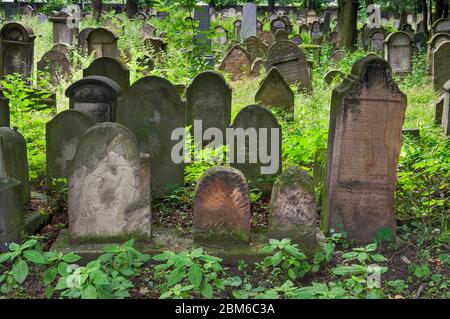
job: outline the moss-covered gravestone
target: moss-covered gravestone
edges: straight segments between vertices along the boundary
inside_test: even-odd
[[[289,167],[279,178],[273,188],[270,206],[269,231],[269,238],[280,239],[289,238],[294,243],[299,244],[300,249],[304,252],[310,254],[317,248],[319,241],[317,237],[323,235],[318,228],[318,222],[319,218],[314,193],[314,187],[312,179],[307,172],[298,167]]]
[[[276,67],[273,67],[261,83],[261,84],[255,96],[255,102],[262,105],[267,106],[278,108],[288,113],[294,113],[294,95],[291,89],[284,79],[278,71]]]
[[[11,242],[18,242],[21,236],[24,222],[24,207],[22,199],[22,190],[21,183],[17,180],[0,176],[0,252],[4,252],[8,250],[8,247]]]
[[[235,45],[228,51],[219,68],[222,71],[230,75],[232,80],[236,81],[241,79],[249,74],[251,66],[251,57],[249,53],[245,49],[238,45]]]
[[[147,241],[151,239],[151,211],[149,181],[150,181],[148,159],[146,155],[139,152],[136,138],[130,130],[120,124],[107,122],[99,124],[91,128],[84,134],[79,143],[73,160],[68,163],[68,173],[69,177],[68,190],[68,200],[69,230],[71,239],[75,241],[94,242],[99,242],[132,238],[139,240]]]
[[[249,189],[245,177],[239,170],[229,167],[218,166],[210,169],[203,174],[197,184],[194,207],[194,220],[193,224],[194,232],[194,241],[198,243],[227,246],[231,244],[248,243],[250,236],[250,208]]]
[[[170,193],[172,188],[184,185],[184,163],[175,162],[172,158],[172,149],[180,140],[172,140],[172,134],[175,129],[185,127],[185,118],[186,108],[179,95],[178,90],[173,84],[163,78],[155,76],[149,76],[140,79],[123,92],[119,100],[115,121],[128,127],[134,134],[138,141],[139,150],[150,155],[151,179],[152,193],[156,196],[162,196]]]
[[[187,125],[192,125],[192,131],[195,132],[195,128],[194,121],[201,121],[201,127],[200,132],[203,134],[208,128],[217,128],[221,131],[223,136],[225,136],[225,129],[229,127],[231,114],[231,105],[232,93],[231,89],[225,80],[222,74],[214,71],[205,71],[200,73],[196,76],[191,84],[187,89],[186,95],[187,101]]]
[[[52,49],[44,54],[41,59],[37,64],[37,68],[39,71],[48,72],[50,76],[50,82],[53,86],[57,86],[61,80],[68,81],[72,78],[72,71],[70,61],[66,53],[61,50],[56,49]]]
[[[324,84],[329,85],[331,85],[336,79],[336,81],[340,80],[344,77],[344,73],[338,70],[331,70],[327,72],[324,77]]]
[[[119,52],[117,43],[118,39],[113,32],[105,28],[97,28],[92,30],[86,35],[88,52],[89,55],[95,52],[93,57],[98,58],[106,56],[113,57],[115,58],[119,56]]]
[[[0,127],[0,177],[5,177],[14,179],[22,183],[22,200],[25,204],[29,202],[30,198],[30,189],[28,169],[27,148],[25,140],[21,134],[13,129],[6,127]]]
[[[271,111],[260,105],[251,105],[245,107],[239,112],[234,120],[232,127],[234,131],[233,139],[227,137],[227,142],[231,143],[229,146],[231,165],[243,172],[247,179],[251,188],[257,188],[268,194],[270,193],[274,180],[282,170],[281,161],[281,154],[282,138],[281,128]]]
[[[328,142],[327,172],[322,216],[324,227],[342,229],[347,232],[349,239],[360,241],[371,241],[380,229],[389,228],[395,234],[396,222],[394,207],[394,194],[396,187],[396,178],[397,164],[402,144],[402,126],[407,104],[406,97],[394,82],[389,64],[384,60],[372,54],[355,62],[351,73],[338,87],[333,90]]]
[[[251,60],[252,64],[253,62],[256,58],[260,58],[265,59],[267,54],[268,48],[258,37],[254,36],[249,36],[244,40],[244,44],[246,49],[250,55],[251,56]]]
[[[62,178],[67,177],[66,165],[67,161],[73,159],[76,149],[81,138],[85,131],[96,124],[95,119],[88,114],[75,110],[66,110],[56,115],[51,121],[46,124],[46,172],[48,177],[55,178]]]
[[[449,60],[450,54],[450,40],[445,42],[441,43],[433,53],[433,65],[432,69],[433,79],[433,87],[435,91],[443,91],[443,87],[446,82],[450,79],[450,58]]]
[[[87,68],[83,70],[83,77],[92,76],[101,76],[109,78],[116,82],[121,88],[123,90],[127,89],[130,85],[130,71],[123,66],[116,58],[110,57],[102,57],[94,60]]]
[[[385,42],[385,58],[390,64],[393,74],[402,74],[411,72],[412,66],[412,38],[408,33],[401,31],[391,33],[386,37]]]

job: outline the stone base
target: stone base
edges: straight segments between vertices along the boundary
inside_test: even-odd
[[[24,225],[23,229],[24,235],[33,235],[35,234],[47,224],[50,219],[52,215],[45,215],[38,212],[34,212],[25,216]]]
[[[152,227],[152,243],[146,243],[138,242],[134,245],[140,252],[152,255],[155,255],[168,250],[178,252],[185,250],[189,250],[201,246],[193,243],[192,235],[181,234],[172,228],[160,228]],[[250,244],[246,245],[235,245],[227,247],[207,246],[202,246],[208,254],[222,258],[226,264],[235,264],[240,260],[244,260],[248,263],[252,263],[264,260],[265,255],[258,252],[261,248],[268,244],[268,238],[266,233],[252,233]],[[103,252],[105,247],[109,245],[119,245],[116,243],[88,244],[84,243],[75,243],[69,240],[69,232],[65,228],[60,234],[52,246],[51,250],[64,253],[73,252],[82,257],[81,264],[86,263],[100,256]]]

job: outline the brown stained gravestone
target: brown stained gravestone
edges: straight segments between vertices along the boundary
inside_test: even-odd
[[[257,33],[257,37],[266,45],[270,48],[270,46],[271,46],[276,42],[275,37],[273,33],[269,31],[263,31]]]
[[[0,127],[0,169],[0,177],[15,179],[21,183],[21,197],[24,204],[28,203],[31,197],[30,188],[28,169],[27,148],[26,142],[23,136],[15,130],[8,127]]]
[[[380,229],[390,229],[395,235],[396,221],[394,206],[394,194],[396,187],[396,176],[398,159],[402,145],[402,126],[407,105],[406,97],[394,82],[389,64],[383,59],[370,55],[355,62],[351,74],[333,91],[328,142],[327,173],[322,213],[322,225],[327,229],[344,230],[350,239],[359,242],[371,242]]]
[[[0,173],[0,253],[9,251],[8,246],[13,242],[17,243],[20,241],[22,233],[24,221],[24,206],[22,198],[22,184],[15,179],[2,177]]]
[[[298,167],[294,166],[287,169],[278,179],[273,188],[270,204],[269,229],[269,238],[278,239],[290,238],[294,244],[298,244],[301,251],[309,255],[313,255],[314,251],[318,249],[320,240],[323,236],[322,232],[318,229],[318,224],[319,216],[317,212],[313,181],[307,172]]]
[[[393,74],[403,74],[411,72],[412,66],[412,39],[408,33],[401,31],[391,33],[386,37],[385,44],[385,59],[390,63]]]
[[[232,93],[231,89],[224,79],[223,75],[215,71],[205,71],[200,73],[196,76],[191,84],[187,89],[186,94],[187,104],[186,125],[192,125],[192,131],[195,132],[194,120],[201,120],[201,129],[202,137],[205,130],[211,128],[218,128],[222,133],[225,138],[225,129],[230,126]]]
[[[67,161],[73,159],[78,144],[82,136],[88,129],[96,124],[96,120],[87,114],[76,110],[66,110],[56,115],[53,119],[46,124],[46,173],[49,178],[64,178],[68,176],[67,174],[66,167]]]
[[[149,241],[151,237],[150,175],[147,155],[139,152],[136,138],[128,128],[116,123],[101,123],[89,129],[82,137],[79,143],[73,160],[68,163],[68,207],[70,239],[74,241],[87,242],[107,242],[113,240],[132,238],[143,241]]]
[[[435,91],[442,91],[444,85],[450,78],[450,40],[445,42],[441,43],[433,53],[433,65],[432,69],[433,81],[433,87]]]
[[[227,138],[227,142],[232,143],[229,146],[231,166],[236,168],[243,172],[247,179],[251,188],[257,188],[266,194],[270,193],[274,180],[281,171],[281,155],[282,135],[281,128],[271,111],[264,107],[259,105],[249,105],[242,109],[235,118],[232,127],[234,130],[234,137]]]
[[[228,52],[222,62],[218,69],[230,75],[232,80],[236,81],[241,79],[249,74],[251,66],[251,57],[249,53],[239,45],[234,45]]]
[[[117,44],[118,38],[114,34],[114,33],[109,30],[105,28],[96,28],[87,34],[88,54],[90,54],[95,51],[94,58],[98,58],[102,57],[107,56],[115,58],[119,56],[119,53]]]
[[[70,109],[75,109],[86,113],[90,115],[98,122],[108,122],[115,121],[115,110],[117,103],[117,99],[121,92],[120,86],[114,81],[108,78],[101,76],[87,76],[69,86],[64,94],[69,98],[69,105]]]
[[[111,79],[114,81],[124,90],[130,86],[130,71],[123,66],[117,59],[110,57],[102,57],[94,60],[89,66],[89,67],[83,70],[83,77],[92,76],[103,76]]]
[[[267,73],[272,67],[276,67],[280,73],[289,85],[296,84],[300,92],[302,90],[312,91],[310,68],[308,61],[304,52],[296,44],[291,41],[281,41],[274,44],[269,50],[267,60],[265,65]]]
[[[268,48],[258,37],[254,36],[248,36],[244,41],[244,45],[249,54],[250,54],[252,63],[256,58],[266,59]]]
[[[71,80],[72,76],[72,70],[70,61],[68,57],[64,52],[60,50],[56,50],[52,49],[44,54],[41,59],[37,64],[37,69],[40,71],[47,72],[50,76],[50,82],[54,87],[62,80],[67,82]]]
[[[279,108],[284,111],[288,113],[294,113],[294,95],[291,89],[284,79],[274,66],[269,72],[265,78],[262,82],[255,96],[255,103],[263,105],[269,107]]]
[[[345,57],[345,51],[343,50],[335,50],[330,57],[330,61],[335,64],[341,60]]]
[[[173,161],[171,151],[180,142],[172,139],[172,133],[176,129],[185,127],[185,120],[186,108],[179,95],[178,90],[172,83],[163,78],[155,76],[149,76],[140,79],[132,84],[128,89],[124,91],[119,99],[116,115],[116,121],[128,127],[137,138],[140,152],[149,154],[150,158],[151,180],[152,193],[156,196],[163,196],[171,193],[171,188],[182,186],[184,182],[184,163]]]
[[[245,244],[249,242],[250,238],[250,206],[249,189],[244,175],[239,170],[229,167],[218,166],[210,169],[203,174],[197,184],[194,206],[194,219],[193,223],[194,233],[194,240],[196,243],[226,246],[234,244]]]
[[[34,52],[34,42],[36,37],[28,26],[18,22],[11,22],[4,24],[0,31],[0,79],[9,74],[17,73],[26,79],[30,79],[33,70]]]

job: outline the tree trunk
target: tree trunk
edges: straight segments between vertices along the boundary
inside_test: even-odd
[[[402,28],[407,22],[407,15],[406,6],[402,5],[400,19],[400,28]]]
[[[444,0],[436,0],[435,5],[435,20],[436,20],[443,17],[444,13]]]
[[[137,13],[138,11],[138,1],[136,0],[127,0],[126,5],[126,14],[129,19],[133,19]]]
[[[444,9],[443,16],[444,18],[448,18],[449,17],[450,1],[450,0],[448,0],[444,5]]]
[[[96,19],[100,19],[100,18],[102,14],[102,0],[92,0],[91,3],[91,4],[93,15]]]
[[[339,20],[340,35],[339,44],[339,48],[353,51],[356,47],[357,29],[357,17],[359,4],[359,0],[338,0]]]
[[[429,33],[428,30],[428,15],[427,0],[421,0],[422,11],[423,17],[423,25],[425,33],[427,36],[427,38]]]
[[[268,0],[268,11],[271,13],[275,11],[275,0]]]

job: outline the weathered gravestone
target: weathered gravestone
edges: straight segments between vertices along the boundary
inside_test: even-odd
[[[435,91],[440,91],[443,89],[443,85],[450,79],[450,65],[449,61],[450,53],[450,40],[445,42],[441,43],[433,53],[433,65],[432,69],[433,79],[433,87]]]
[[[314,21],[312,24],[311,33],[310,31],[311,40],[315,43],[320,43],[322,39],[323,35],[323,30],[322,32],[321,26],[319,21]]]
[[[211,41],[209,37],[210,25],[209,5],[197,5],[194,9],[194,18],[198,23],[197,31],[195,37],[196,44],[199,48],[203,55],[210,51],[211,45]]]
[[[150,177],[148,157],[139,153],[136,138],[128,128],[116,123],[101,123],[89,129],[82,137],[79,143],[73,160],[68,163],[68,207],[70,236],[72,240],[89,242],[119,240],[126,238],[133,238],[137,240],[149,241],[151,237]]]
[[[139,3],[139,1],[137,0],[127,0],[126,3],[126,15],[128,19],[133,19],[136,15],[138,11]]]
[[[371,51],[382,52],[384,51],[384,46],[385,34],[384,29],[379,28],[376,28],[369,30],[366,37],[366,41],[367,49]]]
[[[239,45],[234,45],[228,52],[220,65],[219,70],[223,71],[226,73],[230,74],[232,80],[235,81],[239,80],[248,75],[250,71],[251,63],[251,57],[249,53]]]
[[[294,166],[287,169],[278,179],[273,188],[270,204],[269,229],[269,238],[279,239],[290,238],[294,244],[298,244],[301,251],[309,255],[313,254],[315,250],[319,248],[319,243],[320,239],[323,235],[318,228],[318,223],[319,217],[317,211],[313,181],[307,172],[298,167]]]
[[[262,105],[269,107],[279,108],[289,113],[294,113],[294,95],[291,89],[282,76],[278,71],[276,67],[273,67],[262,82],[255,96],[255,102]]]
[[[436,50],[443,42],[450,41],[450,34],[442,33],[440,33],[435,35],[428,41],[427,58],[427,73],[431,74],[432,73],[433,61],[433,55]]]
[[[21,183],[14,179],[2,177],[0,173],[0,253],[8,251],[9,244],[13,242],[18,243],[21,238],[24,221],[24,208],[22,196],[22,190]],[[0,162],[1,164],[1,157]]]
[[[243,15],[241,31],[241,40],[244,40],[251,36],[256,36],[257,32],[257,9],[256,4],[252,3],[245,3],[243,6]]]
[[[148,23],[144,23],[141,28],[141,34],[142,34],[144,38],[146,38],[154,36],[156,30],[154,26]]]
[[[118,38],[114,34],[114,33],[109,30],[105,28],[97,28],[87,33],[88,55],[95,51],[94,58],[99,58],[105,56],[114,57],[114,58],[119,56],[118,48],[117,43]]]
[[[117,59],[110,57],[102,57],[94,60],[89,66],[89,67],[83,70],[83,77],[92,76],[103,76],[111,79],[115,82],[124,90],[130,86],[130,71],[123,66]]]
[[[407,23],[405,24],[401,27],[401,31],[408,33],[411,37],[414,35],[414,31],[411,25],[412,24]]]
[[[253,62],[256,58],[260,58],[265,59],[267,54],[268,48],[258,37],[254,36],[248,36],[244,41],[244,45],[251,57],[251,61]]]
[[[325,33],[329,33],[331,30],[331,13],[330,11],[326,11],[324,12],[323,25],[323,32]]]
[[[285,41],[283,40],[288,40],[288,33],[283,29],[277,29],[274,34],[275,40],[276,42]]]
[[[234,33],[239,39],[241,32],[242,21],[240,20],[236,20],[233,24],[234,29]]]
[[[262,22],[259,20],[257,20],[256,25],[256,32],[258,33],[263,31],[263,22]]]
[[[423,32],[419,32],[415,34],[413,39],[415,48],[419,51],[426,50],[427,48],[427,37],[425,33]]]
[[[70,61],[68,57],[64,52],[60,50],[56,50],[52,49],[44,54],[41,59],[37,64],[37,70],[41,71],[48,72],[50,76],[50,83],[55,87],[61,80],[66,81],[70,81],[72,77],[72,72],[71,65]]]
[[[123,92],[119,100],[116,115],[116,121],[128,127],[135,135],[138,141],[139,150],[150,155],[151,185],[154,196],[163,196],[169,194],[171,187],[182,186],[184,182],[184,162],[175,162],[171,155],[172,150],[179,142],[172,139],[172,133],[176,129],[185,127],[185,106],[180,97],[177,88],[167,80],[156,76],[149,76],[140,79],[132,84],[128,89]]]
[[[9,104],[9,100],[5,97],[3,91],[3,89],[0,85],[0,127],[10,127],[10,117]]]
[[[269,31],[262,31],[257,34],[257,37],[265,44],[269,47],[275,43],[276,41],[273,33]]]
[[[437,19],[433,24],[431,28],[432,30],[432,34],[445,33],[450,34],[450,18],[439,18],[441,19]]]
[[[194,241],[198,243],[227,246],[234,244],[245,244],[249,242],[250,238],[250,206],[249,189],[245,177],[239,170],[229,167],[218,166],[210,169],[204,173],[197,183],[194,207],[194,218],[193,225]]]
[[[73,43],[74,39],[76,39],[79,31],[78,27],[75,23],[71,23],[73,18],[71,15],[65,12],[58,12],[54,11],[49,19],[53,26],[53,43],[65,43],[69,45]]]
[[[78,41],[78,49],[82,52],[87,52],[88,50],[88,46],[87,37],[90,32],[96,29],[94,28],[89,27],[80,31],[77,37]]]
[[[443,85],[444,97],[442,115],[442,129],[443,127],[445,135],[450,135],[450,77],[449,80]]]
[[[280,73],[289,85],[296,84],[299,90],[311,90],[311,77],[309,65],[305,54],[294,42],[285,40],[278,42],[271,46],[269,50],[267,60],[265,65],[267,73],[272,67],[276,67]]]
[[[333,83],[334,81],[339,79],[339,80],[343,79],[344,75],[345,74],[338,70],[331,70],[325,74],[324,79],[324,83],[327,85],[329,85]]]
[[[316,21],[316,12],[313,10],[309,10],[307,13],[306,20],[306,24],[311,24]]]
[[[232,127],[235,131],[234,139],[229,140],[230,160],[232,166],[242,171],[248,180],[251,188],[259,188],[263,193],[270,194],[274,180],[281,171],[281,149],[282,143],[281,128],[271,111],[260,105],[248,105],[239,112],[234,120]]]
[[[260,58],[256,58],[253,62],[251,66],[250,75],[253,77],[259,77],[261,74],[262,67],[264,66],[264,60]]]
[[[395,235],[396,221],[394,207],[394,194],[396,187],[396,178],[397,164],[402,144],[402,126],[407,104],[405,96],[393,81],[389,63],[373,54],[359,60],[354,64],[351,74],[333,91],[328,142],[327,170],[322,215],[322,223],[325,228],[341,229],[347,232],[349,240],[364,241],[371,241],[380,229],[390,229]]]
[[[17,73],[27,79],[31,77],[33,68],[34,46],[34,41],[36,37],[28,26],[18,22],[11,22],[4,24],[0,31],[0,78],[1,78],[9,74]]]
[[[28,203],[30,199],[30,187],[28,169],[27,148],[25,139],[20,133],[8,127],[0,127],[0,177],[11,178],[21,182],[21,197],[24,204]]]
[[[445,95],[442,95],[438,100],[435,105],[435,124],[441,126],[442,122],[442,117],[444,106],[445,99]]]
[[[115,111],[117,103],[117,99],[121,92],[120,86],[114,81],[109,78],[101,76],[87,76],[69,86],[64,94],[69,98],[69,108],[84,112],[90,115],[98,122],[108,122],[115,121]]]
[[[155,37],[149,37],[144,40],[144,46],[147,50],[148,53],[153,54],[157,54],[166,51],[167,45],[161,38]]]
[[[412,66],[412,40],[408,33],[401,31],[391,33],[386,37],[385,44],[385,59],[390,63],[393,74],[399,74],[410,73]]]
[[[46,173],[49,178],[64,178],[68,176],[67,174],[66,167],[67,161],[73,159],[77,147],[82,135],[91,127],[95,125],[96,123],[95,119],[88,114],[75,110],[66,110],[56,115],[51,121],[46,124]]]
[[[286,23],[283,19],[279,18],[276,18],[270,22],[270,30],[274,33],[278,30],[285,30],[286,32]]]
[[[339,41],[340,37],[339,39],[339,33],[335,31],[334,31],[329,34],[329,42],[332,44],[333,48],[337,48]]]
[[[187,89],[186,96],[187,101],[186,120],[186,125],[192,125],[192,130],[195,134],[196,127],[194,121],[202,121],[199,130],[203,136],[206,130],[212,128],[218,128],[222,133],[222,137],[225,137],[225,129],[229,127],[231,114],[231,107],[232,91],[221,74],[214,71],[205,71],[200,73],[196,76],[191,84]],[[214,135],[214,139],[219,139],[220,137]]]

